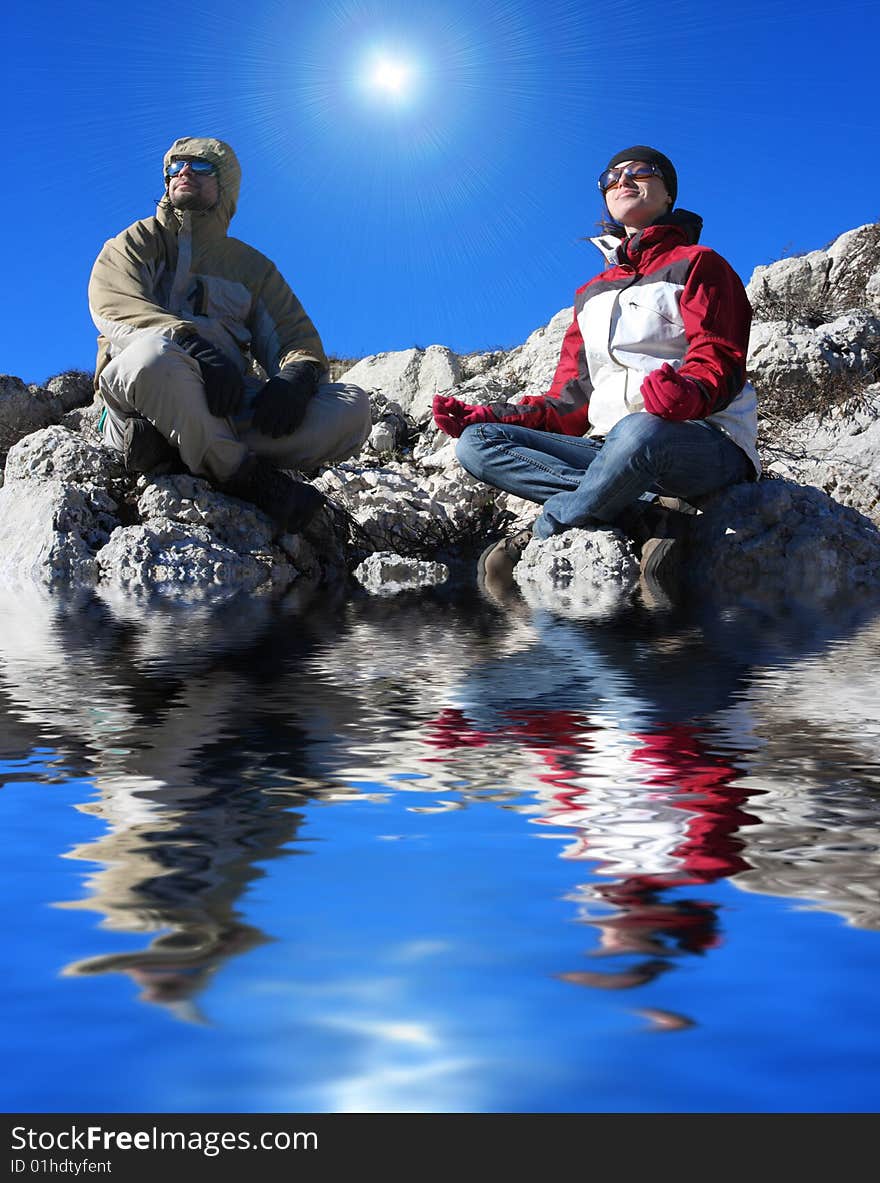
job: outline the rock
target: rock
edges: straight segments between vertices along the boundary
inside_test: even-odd
[[[45,388],[25,385],[18,377],[0,374],[0,457],[4,458],[12,447],[20,440],[39,429],[58,422],[62,413],[62,402]]]
[[[789,605],[792,611],[819,611],[842,597],[855,594],[876,596],[880,590],[880,532],[870,520],[851,508],[842,506],[820,490],[782,478],[735,485],[704,504],[702,513],[691,519],[687,572],[689,588],[701,597],[722,605],[748,599],[752,604]]]
[[[99,580],[109,585],[140,592],[156,592],[189,597],[219,592],[224,597],[243,591],[252,592],[292,582],[298,573],[278,556],[270,563],[268,555],[241,553],[219,543],[205,527],[182,526],[170,520],[153,520],[149,524],[116,528],[108,543],[96,555]]]
[[[769,472],[818,487],[841,504],[854,508],[880,526],[880,382],[867,387],[854,406],[845,404],[823,419],[811,414],[788,429],[779,429],[765,447]]]
[[[75,409],[91,406],[95,398],[94,379],[92,374],[84,371],[68,371],[48,379],[45,385],[47,390],[58,400],[63,414]]]
[[[34,582],[51,588],[65,583],[73,587],[91,586],[98,581],[96,553],[108,540],[118,521],[118,496],[122,467],[108,450],[93,445],[57,425],[36,431],[12,447],[6,465],[4,486],[0,491],[0,579],[7,583]]]
[[[391,462],[378,467],[368,467],[350,461],[324,474],[315,481],[316,486],[343,506],[357,520],[373,550],[411,553],[415,550],[436,550],[456,545],[473,532],[473,521],[480,519],[489,524],[499,516],[497,492],[473,479],[456,465],[453,471],[421,471],[408,464]]]
[[[226,598],[240,591],[276,589],[299,579],[317,581],[326,572],[312,546],[301,536],[287,535],[277,540],[270,520],[253,506],[215,491],[206,481],[186,475],[139,479],[132,490],[116,453],[56,425],[29,435],[11,450],[6,467],[6,483],[0,491],[0,581],[9,584],[29,581],[45,586],[119,586],[128,590]],[[124,498],[134,501],[125,512],[139,521],[122,523]]]
[[[425,350],[416,349],[378,354],[361,360],[341,377],[340,381],[357,385],[369,392],[377,392],[398,403],[403,412],[417,421],[430,417],[432,400],[436,393],[449,390],[459,383],[461,369],[458,360],[450,350],[434,344]]]
[[[866,308],[878,314],[876,294],[880,286],[880,224],[872,223],[844,232],[827,248],[755,268],[746,290],[758,320],[800,321],[811,325],[834,320],[836,315],[854,308]]]
[[[518,385],[521,394],[542,394],[550,387],[558,362],[564,336],[572,322],[574,308],[570,305],[557,312],[546,325],[534,331],[523,345],[511,351],[502,366],[498,367],[498,376]]]
[[[33,433],[20,441],[8,456],[5,471],[6,482],[56,480],[81,486],[107,489],[118,494],[123,487],[124,470],[118,453],[98,443],[92,443],[60,425],[54,425]]]
[[[401,591],[440,584],[449,578],[449,569],[444,563],[426,562],[385,551],[372,554],[355,569],[354,575],[372,594],[393,595]]]
[[[103,513],[82,490],[57,480],[7,483],[0,490],[0,581],[7,585],[24,585],[32,583],[51,588],[66,586],[76,588],[93,586],[99,577],[95,554],[109,539],[115,520],[111,512]],[[106,509],[116,509],[111,502]]]
[[[758,323],[752,327],[747,366],[750,374],[760,392],[774,393],[815,391],[820,396],[830,388],[842,386],[851,392],[875,380],[880,364],[880,319],[867,311],[858,310],[843,314],[832,321],[812,328],[802,325],[794,326],[781,322]],[[828,394],[828,405],[840,401],[840,396]]]
[[[529,603],[577,619],[597,619],[613,615],[627,606],[639,582],[639,563],[631,542],[619,530],[597,528],[570,530],[542,541],[531,539],[514,571],[514,579]]]
[[[429,406],[435,392],[452,389],[466,401],[483,403],[547,390],[572,313],[567,306],[517,348],[458,358],[441,346],[375,355],[348,368],[344,377],[371,389],[372,440],[358,459],[323,470],[313,482],[330,500],[303,535],[278,535],[266,515],[191,476],[132,478],[96,434],[89,374],[57,375],[43,389],[0,378],[0,428],[12,439],[0,499],[0,581],[82,585],[117,597],[153,591],[199,599],[302,589],[344,589],[350,568],[374,591],[433,584],[446,569],[435,561],[478,550],[490,539],[532,523],[538,507],[480,483],[463,471],[455,456],[455,443],[432,425]],[[758,389],[766,468],[776,479],[737,487],[706,503],[689,525],[694,543],[685,590],[707,603],[791,603],[793,610],[816,610],[850,593],[869,599],[880,584],[877,528],[868,518],[880,519],[880,314],[871,294],[880,290],[877,226],[850,231],[825,251],[757,269],[749,288],[776,312],[772,321],[756,318],[748,360]],[[577,530],[528,548],[514,576],[527,602],[588,620],[617,611],[634,597],[639,568],[631,544],[617,530]]]

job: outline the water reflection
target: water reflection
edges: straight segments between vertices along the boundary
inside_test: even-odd
[[[432,596],[305,605],[254,600],[187,609],[89,597],[73,600],[11,597],[0,602],[0,686],[7,722],[3,756],[23,760],[34,748],[51,747],[70,774],[89,777],[95,796],[78,808],[101,822],[103,833],[66,853],[87,865],[83,897],[58,906],[97,912],[103,927],[125,938],[119,951],[79,959],[65,968],[67,974],[125,973],[146,999],[196,1022],[199,992],[227,961],[273,939],[246,919],[242,898],[271,860],[305,852],[301,823],[314,802],[397,799],[424,813],[487,806],[512,811],[578,872],[565,898],[593,935],[580,964],[558,964],[556,977],[573,985],[605,990],[644,988],[687,958],[706,956],[723,941],[723,915],[701,892],[723,878],[748,891],[795,898],[864,927],[880,927],[875,756],[880,722],[871,689],[880,643],[880,625],[851,611],[819,627],[728,612],[700,620],[638,614],[596,624],[530,611],[502,612],[477,600],[454,602]],[[645,1006],[641,1011],[657,1029],[680,1029],[690,1016]]]
[[[572,622],[536,617],[521,632],[521,646],[469,669],[458,696],[468,707],[448,707],[440,714],[427,742],[446,753],[464,754],[471,787],[479,776],[471,755],[479,751],[482,769],[497,767],[496,754],[510,748],[535,754],[538,765],[531,768],[532,795],[540,804],[514,806],[542,827],[563,828],[569,836],[560,857],[585,863],[591,877],[567,895],[576,904],[579,918],[599,931],[598,945],[587,956],[614,960],[616,968],[570,970],[559,974],[563,980],[582,986],[616,990],[644,986],[669,969],[682,954],[703,954],[721,940],[716,905],[681,891],[747,870],[740,830],[758,820],[743,808],[750,794],[738,784],[752,743],[747,731],[737,752],[719,741],[709,720],[734,704],[746,667],[718,659],[698,631],[689,628],[676,635],[609,628],[594,630]],[[689,1025],[687,1017],[656,1012],[651,1018],[665,1029]]]
[[[280,612],[295,625],[278,637],[279,608],[258,600],[216,610],[155,604],[138,612],[136,602],[12,597],[2,603],[2,681],[12,727],[6,742],[19,743],[18,732],[33,733],[32,743],[50,743],[69,772],[91,778],[95,797],[77,808],[101,820],[107,832],[66,852],[68,858],[98,865],[86,874],[84,899],[58,902],[59,907],[98,912],[104,928],[120,933],[150,935],[144,948],[82,959],[66,967],[67,975],[124,972],[139,986],[143,1000],[166,1005],[182,1018],[201,1019],[193,999],[223,963],[269,939],[242,919],[236,905],[249,885],[264,873],[260,865],[294,848],[302,815],[295,807],[315,790],[304,742],[307,726],[292,712],[273,711],[260,676],[266,665],[296,664],[313,639],[296,603]],[[320,632],[322,615],[312,614],[312,628]]]

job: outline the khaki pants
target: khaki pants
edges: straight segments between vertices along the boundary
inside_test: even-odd
[[[355,455],[365,442],[371,427],[368,395],[356,385],[323,383],[309,404],[304,420],[294,433],[274,440],[251,427],[251,404],[261,384],[257,379],[245,379],[245,407],[235,417],[226,419],[213,416],[208,409],[198,363],[179,346],[156,334],[143,334],[113,359],[100,374],[100,392],[107,409],[103,431],[107,444],[122,451],[125,420],[136,414],[148,419],[179,451],[183,462],[192,473],[223,483],[234,475],[250,452],[270,460],[276,467],[307,472]]]

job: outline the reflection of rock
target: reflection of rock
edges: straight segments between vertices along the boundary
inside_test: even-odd
[[[880,841],[876,821],[876,754],[880,740],[880,713],[877,708],[876,674],[880,640],[880,626],[875,619],[843,646],[835,642],[812,654],[756,670],[746,695],[758,744],[749,760],[747,784],[758,794],[755,801],[762,823],[748,830],[746,856],[752,869],[736,877],[735,884],[745,890],[803,901],[804,908],[831,912],[860,927],[880,929]]]
[[[223,963],[269,939],[240,916],[239,903],[267,860],[288,855],[302,816],[292,810],[316,784],[305,734],[318,710],[335,727],[332,696],[318,707],[319,687],[297,680],[276,710],[264,700],[266,673],[299,656],[311,632],[320,628],[320,612],[310,626],[277,606],[269,618],[267,600],[243,597],[237,605],[178,607],[168,601],[147,606],[112,592],[104,602],[82,595],[70,603],[49,595],[0,596],[0,686],[11,713],[36,732],[35,745],[49,745],[70,771],[81,768],[96,796],[78,807],[104,825],[103,832],[66,855],[87,865],[84,897],[57,906],[99,913],[104,929],[150,937],[145,947],[83,958],[65,968],[68,974],[126,973],[141,987],[143,999],[169,1006],[180,1018],[198,1018],[191,1001]],[[340,720],[352,711],[350,699],[337,707]],[[260,650],[269,623],[279,630]]]

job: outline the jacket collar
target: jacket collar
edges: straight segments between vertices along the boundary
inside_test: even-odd
[[[634,262],[637,258],[660,247],[668,249],[677,243],[693,245],[699,241],[703,223],[702,216],[679,208],[659,218],[649,226],[623,239],[612,234],[606,234],[589,240],[598,248],[609,265]]]
[[[202,243],[226,237],[229,219],[225,216],[225,212],[216,206],[207,211],[182,211],[173,207],[166,195],[158,204],[156,215],[158,221],[175,235],[179,235],[183,231],[191,234],[195,242]]]

